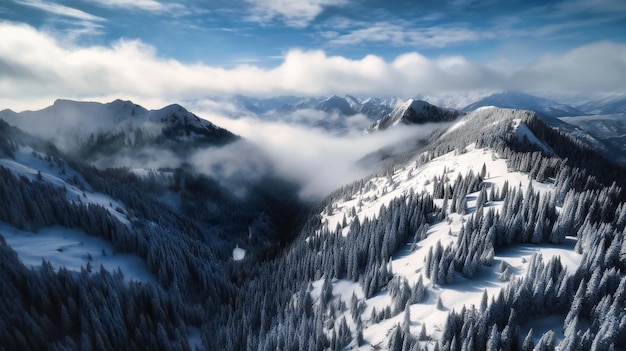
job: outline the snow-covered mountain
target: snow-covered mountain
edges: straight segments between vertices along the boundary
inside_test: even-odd
[[[560,118],[562,121],[580,128],[597,140],[601,141],[605,146],[607,151],[606,154],[613,159],[622,164],[626,164],[626,113],[620,114],[565,117]]]
[[[622,114],[626,113],[626,96],[623,94],[613,95],[605,96],[595,99],[590,100],[575,106],[585,112],[589,114],[603,115],[616,114]]]
[[[503,92],[492,94],[466,106],[463,110],[468,111],[472,111],[478,108],[488,106],[493,106],[505,108],[521,109],[526,110],[531,110],[544,115],[553,117],[574,116],[584,115],[584,112],[574,107],[554,101],[520,92]]]
[[[351,116],[357,114],[362,114],[371,119],[377,119],[391,111],[400,100],[396,98],[389,98],[385,99],[377,98],[369,98],[363,99],[348,95],[344,97],[334,95],[329,97],[307,98],[302,98],[297,102],[289,104],[285,104],[280,107],[273,110],[268,110],[263,113],[270,115],[279,115],[307,109],[326,112],[334,112],[344,116]]]
[[[400,124],[406,125],[432,123],[449,122],[457,118],[461,113],[455,110],[442,108],[430,104],[424,101],[411,99],[399,105],[388,114],[371,125],[367,130],[384,130],[390,127]]]
[[[626,170],[610,161],[599,139],[572,124],[533,111],[483,106],[464,115],[412,99],[388,113],[390,125],[445,119],[429,137],[386,156],[384,169],[342,187],[317,204],[294,202],[296,190],[286,179],[262,174],[257,167],[236,168],[247,162],[239,140],[216,144],[207,140],[215,133],[234,136],[176,106],[150,112],[126,101],[106,104],[59,102],[47,112],[1,113],[9,118],[33,119],[17,128],[0,120],[0,346],[9,349],[80,349],[329,350],[618,350],[626,348],[626,236]],[[159,150],[174,143],[190,143],[208,153],[186,159],[177,169],[101,169],[85,163],[66,147],[75,135],[111,135],[133,129],[154,131],[142,141]],[[357,98],[324,98],[329,109],[367,104]],[[242,194],[240,186],[220,182],[247,172],[258,172]],[[225,168],[227,177],[216,176]]]
[[[617,171],[605,160],[593,166],[595,149],[578,143],[577,135],[555,128],[553,120],[544,120],[533,112],[495,108],[482,108],[468,114],[446,130],[434,134],[429,144],[399,157],[394,167],[341,189],[329,198],[318,214],[321,225],[295,243],[296,248],[286,264],[305,261],[309,251],[319,270],[305,292],[294,293],[291,302],[298,305],[307,294],[312,301],[315,318],[331,321],[322,328],[326,335],[333,335],[330,343],[353,349],[485,349],[492,345],[504,345],[508,349],[530,349],[536,345],[558,345],[562,349],[589,349],[592,344],[607,345],[615,342],[610,333],[591,334],[596,329],[571,322],[578,312],[570,310],[588,294],[574,292],[594,285],[578,275],[589,277],[613,266],[589,252],[604,252],[605,245],[595,246],[590,218],[567,219],[581,199],[592,194],[584,180],[574,186],[572,176],[589,164],[606,181],[603,196],[612,193],[610,184],[623,169],[607,177],[601,173]],[[623,247],[623,234],[609,235],[613,251]],[[605,324],[605,330],[615,330],[598,315],[596,323]],[[423,211],[438,219],[424,222]],[[572,297],[563,306],[560,298],[568,294]],[[527,217],[525,213],[544,213],[538,218]],[[623,300],[607,298],[614,307]],[[612,275],[624,285],[626,280]]]
[[[156,148],[176,152],[182,152],[204,146],[224,145],[239,139],[235,135],[193,114],[178,104],[170,105],[158,110],[148,110],[129,101],[116,100],[105,104],[93,102],[81,102],[65,100],[58,100],[51,106],[38,111],[27,111],[16,113],[10,110],[0,111],[0,119],[40,137],[50,140],[64,152],[77,155],[86,160],[94,161],[103,157],[126,154],[130,157],[136,157]]]

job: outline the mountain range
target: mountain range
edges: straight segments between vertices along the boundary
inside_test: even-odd
[[[564,117],[605,114],[618,114],[625,113],[624,104],[626,98],[622,95],[600,95],[596,97],[568,96],[557,96],[556,99],[568,101],[562,102],[548,98],[540,97],[520,92],[511,91],[486,94],[438,96],[419,96],[409,99],[394,97],[381,98],[373,97],[360,98],[348,95],[341,97],[335,95],[328,97],[300,97],[292,96],[269,98],[256,98],[239,95],[209,98],[203,101],[210,101],[212,106],[231,118],[251,118],[312,127],[336,134],[344,134],[367,129],[385,116],[389,120],[395,120],[392,115],[404,114],[411,101],[429,101],[432,106],[466,112],[487,106],[528,110],[534,111],[547,117]],[[189,101],[192,106],[198,105],[198,101]]]
[[[61,100],[40,111],[0,111],[0,345],[8,349],[38,349],[307,350],[379,349],[384,350],[617,350],[626,348],[626,237],[626,170],[619,162],[625,151],[620,146],[621,115],[588,117],[586,110],[519,93],[497,93],[461,109],[439,107],[419,99],[337,97],[256,99],[237,96],[217,101],[234,117],[327,130],[337,139],[352,138],[355,132],[364,140],[389,139],[385,147],[370,154],[363,150],[355,166],[365,167],[368,173],[316,198],[302,198],[298,181],[278,167],[264,148],[175,105],[152,111],[128,101],[102,103]],[[606,109],[596,104],[595,111],[608,111],[616,106],[612,99]],[[329,165],[335,155],[326,155]]]

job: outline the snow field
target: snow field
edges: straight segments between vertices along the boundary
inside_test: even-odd
[[[36,233],[23,231],[0,221],[0,233],[11,248],[16,251],[20,260],[28,268],[41,266],[43,260],[49,261],[55,269],[64,267],[71,271],[79,272],[89,264],[93,273],[99,272],[101,266],[111,273],[121,270],[125,281],[157,282],[155,278],[148,270],[145,262],[138,256],[131,254],[124,254],[116,253],[112,243],[104,239],[88,235],[81,230],[55,226],[43,229]]]

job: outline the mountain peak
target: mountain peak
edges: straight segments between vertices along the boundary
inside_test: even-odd
[[[345,99],[336,95],[333,95],[319,103],[316,108],[322,111],[329,112],[334,110],[338,111],[344,115],[348,116],[353,115],[357,112],[353,110],[353,109],[349,102]]]
[[[197,116],[178,104],[172,104],[158,110],[148,110],[132,102],[118,99],[108,103],[74,101],[59,99],[53,105],[38,111],[27,111],[15,114],[3,113],[2,117],[9,123],[43,138],[67,141],[56,145],[63,151],[77,154],[87,160],[91,159],[95,155],[135,152],[139,153],[143,147],[162,147],[172,151],[190,150],[200,145],[221,145],[236,140],[237,136]]]
[[[406,124],[404,125],[444,122],[451,121],[457,118],[461,114],[457,111],[452,109],[447,109],[436,106],[422,100],[410,99],[405,102],[400,104],[390,113],[370,126],[369,130],[383,130],[398,124]]]

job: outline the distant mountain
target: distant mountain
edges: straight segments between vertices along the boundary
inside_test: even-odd
[[[341,135],[364,130],[373,122],[387,115],[400,103],[405,101],[399,98],[379,98],[375,97],[361,98],[349,95],[342,97],[335,95],[327,97],[308,97],[286,96],[267,98],[259,98],[240,95],[234,95],[225,97],[212,97],[201,100],[189,101],[190,105],[210,110],[231,118],[249,118],[319,129],[332,134]]]
[[[617,162],[626,165],[626,114],[608,114],[606,115],[593,115],[587,116],[565,117],[560,118],[562,121],[575,126],[585,131],[596,139],[603,143],[606,149],[604,153]]]
[[[322,111],[329,112],[333,111],[337,111],[346,116],[354,115],[357,111],[353,109],[349,102],[344,98],[339,97],[335,95],[333,95],[317,104],[316,109]]]
[[[604,115],[613,114],[626,113],[626,95],[622,94],[618,95],[613,95],[596,99],[591,100],[576,106],[581,110],[589,114],[593,114]]]
[[[499,107],[534,111],[540,114],[552,117],[574,116],[585,115],[581,110],[571,106],[547,99],[519,92],[502,92],[490,95],[463,108],[464,111],[472,111],[478,108],[488,106],[494,106]]]
[[[241,113],[250,112],[256,114],[264,114],[270,111],[283,109],[287,106],[291,106],[302,101],[303,98],[295,96],[286,96],[267,98],[258,98],[241,95],[234,95],[230,97],[220,98],[213,98],[209,99],[218,102],[226,102],[231,103],[237,107]]]
[[[437,122],[448,122],[457,118],[460,114],[457,110],[441,108],[424,101],[410,99],[404,103],[399,105],[388,114],[371,125],[367,130],[384,130],[392,126],[400,124],[408,125],[415,124],[419,124]]]
[[[264,111],[265,115],[270,115],[278,116],[303,110],[313,110],[331,113],[337,113],[344,116],[352,116],[359,113],[364,115],[371,119],[377,119],[389,113],[398,102],[399,99],[393,98],[388,99],[374,98],[367,98],[363,99],[348,95],[344,97],[334,95],[329,97],[318,97],[300,98],[300,100],[294,103],[287,103],[276,109]]]
[[[461,110],[468,105],[477,101],[491,94],[493,92],[455,92],[453,93],[427,94],[418,94],[412,97],[413,99],[426,101],[437,106],[459,110]]]
[[[51,140],[63,151],[89,161],[93,161],[107,155],[130,154],[136,156],[142,153],[147,148],[163,148],[173,152],[182,152],[202,146],[223,145],[238,140],[237,136],[228,131],[200,118],[179,105],[173,104],[158,110],[148,110],[129,101],[116,100],[110,103],[84,102],[57,100],[53,105],[42,110],[17,113],[10,110],[0,111],[0,118],[15,126],[35,135]]]

